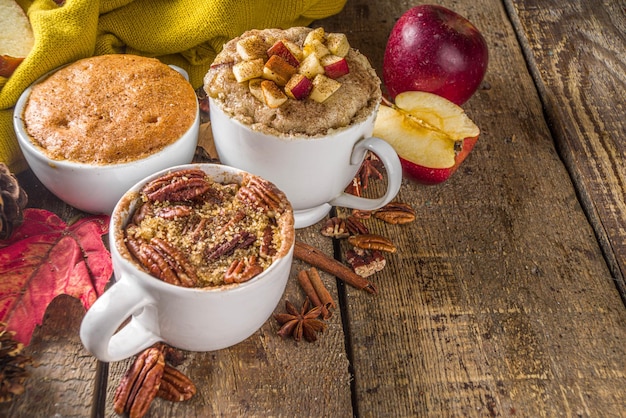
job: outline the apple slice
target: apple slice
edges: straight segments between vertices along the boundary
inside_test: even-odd
[[[236,50],[240,57],[244,60],[248,61],[260,58],[266,58],[268,46],[266,42],[261,38],[255,35],[253,35],[240,39],[236,44]]]
[[[293,50],[286,45],[288,41],[284,40],[279,40],[274,43],[267,51],[267,56],[277,55],[281,57],[292,66],[297,68],[300,62],[296,55],[291,51]]]
[[[302,100],[308,97],[311,91],[313,85],[311,81],[305,76],[297,73],[292,76],[290,80],[286,84],[284,89],[287,96],[294,99],[298,100]]]
[[[350,72],[348,64],[346,59],[342,57],[335,55],[327,55],[321,58],[320,62],[324,69],[324,74],[332,79],[336,79]]]
[[[2,32],[0,35],[0,76],[8,78],[13,74],[16,69],[30,52],[34,44],[34,34],[27,15],[17,2],[10,0],[4,0],[0,2],[0,13],[2,24]]]
[[[260,78],[254,78],[249,81],[248,86],[250,93],[258,100],[264,103],[265,102],[265,98],[262,89],[261,84],[264,80]]]
[[[346,35],[342,33],[329,33],[326,38],[326,45],[332,54],[337,56],[344,57],[349,53],[350,45],[348,39]]]
[[[324,68],[320,62],[317,56],[313,54],[306,57],[301,63],[297,70],[299,73],[304,75],[310,79],[313,79],[316,75],[324,73]]]
[[[311,43],[303,45],[303,55],[306,57],[310,55],[314,55],[320,58],[330,54],[330,50],[326,46],[324,43],[316,39],[310,42]]]
[[[459,106],[442,97],[427,92],[409,91],[398,95],[393,106],[381,106],[378,113],[373,134],[387,141],[396,151],[406,174],[422,183],[433,184],[444,182],[455,171],[472,149],[481,131]]]
[[[284,86],[288,82],[292,75],[296,73],[296,67],[291,65],[279,55],[272,55],[263,67],[263,78],[274,81],[278,86]]]
[[[268,107],[273,108],[278,108],[288,100],[287,96],[283,92],[273,81],[267,80],[263,80],[261,83],[261,88],[264,100]]]
[[[309,96],[311,99],[319,103],[321,103],[328,99],[333,94],[341,87],[341,83],[334,80],[319,73],[312,81],[312,89]]]
[[[233,73],[236,79],[240,83],[254,78],[258,78],[263,75],[264,63],[264,59],[262,58],[252,60],[248,61],[241,61],[233,65]]]
[[[317,41],[323,43],[325,42],[326,35],[323,27],[318,27],[309,32],[305,38],[304,42],[303,43],[304,46],[309,45],[313,43],[313,41]]]

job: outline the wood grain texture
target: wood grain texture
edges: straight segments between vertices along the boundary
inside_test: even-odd
[[[626,352],[620,342],[626,335],[626,315],[602,252],[577,198],[576,190],[556,150],[540,101],[504,7],[499,2],[486,0],[474,2],[440,2],[473,20],[485,36],[490,48],[490,67],[482,89],[463,107],[483,130],[474,152],[455,175],[444,185],[427,187],[405,182],[398,198],[415,206],[418,221],[402,228],[372,224],[377,231],[396,240],[399,251],[388,259],[388,267],[377,275],[378,297],[372,302],[349,290],[347,304],[359,416],[489,416],[622,415],[625,405]],[[371,59],[380,74],[386,37],[402,11],[419,2],[349,2],[343,13],[323,23],[334,30],[367,28],[368,35],[352,42]]]
[[[572,177],[584,208],[590,219],[622,296],[626,301],[626,145],[625,139],[626,128],[626,2],[609,0],[592,2],[581,0],[564,2],[556,1],[513,0],[505,2],[517,32],[531,72],[541,96],[547,119],[559,151]]]
[[[66,295],[61,295],[54,299],[47,309],[42,325],[35,330],[30,345],[23,351],[34,359],[34,366],[29,368],[30,375],[26,382],[25,393],[8,404],[0,404],[0,416],[26,418],[42,416],[85,417],[91,414],[97,360],[88,353],[81,343],[78,333],[84,309],[79,300]]]

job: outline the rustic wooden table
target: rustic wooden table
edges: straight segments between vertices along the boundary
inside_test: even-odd
[[[475,0],[444,0],[440,3],[468,17],[483,32],[490,49],[490,66],[482,87],[463,108],[482,129],[481,139],[458,173],[441,186],[421,186],[405,180],[397,198],[414,206],[418,221],[402,227],[371,222],[373,231],[393,238],[400,251],[388,258],[388,266],[373,278],[380,292],[374,295],[336,283],[334,276],[322,275],[340,306],[315,344],[278,338],[276,321],[270,320],[253,336],[233,348],[207,353],[189,353],[181,368],[197,384],[198,392],[192,400],[180,404],[156,400],[147,416],[512,416],[626,416],[626,143],[626,3],[622,0]],[[83,347],[77,334],[84,311],[77,300],[61,296],[53,302],[26,352],[36,360],[24,394],[11,403],[0,405],[1,416],[113,416],[112,395],[129,363],[100,364]],[[399,16],[418,1],[349,0],[341,14],[313,24],[348,34],[351,44],[368,56],[379,74],[388,33]],[[76,212],[51,196],[28,171],[20,175],[33,207],[46,208],[69,220]],[[333,254],[333,241],[320,235],[318,225],[298,231],[298,238]],[[284,298],[299,304],[305,299],[294,276],[307,265],[297,261]]]

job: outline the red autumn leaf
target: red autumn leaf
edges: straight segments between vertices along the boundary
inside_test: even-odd
[[[27,209],[24,213],[24,221],[8,240],[0,242],[0,321],[7,323],[7,328],[16,332],[15,339],[28,346],[35,327],[41,324],[48,305],[57,295],[66,294],[80,299],[85,309],[89,308],[102,293],[112,274],[111,257],[102,240],[102,235],[107,233],[109,217],[104,215],[84,217],[70,226],[53,213],[38,209]]]

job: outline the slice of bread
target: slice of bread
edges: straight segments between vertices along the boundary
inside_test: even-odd
[[[0,76],[9,77],[32,49],[34,42],[34,35],[29,21],[26,15],[20,6],[13,0],[0,0]]]

